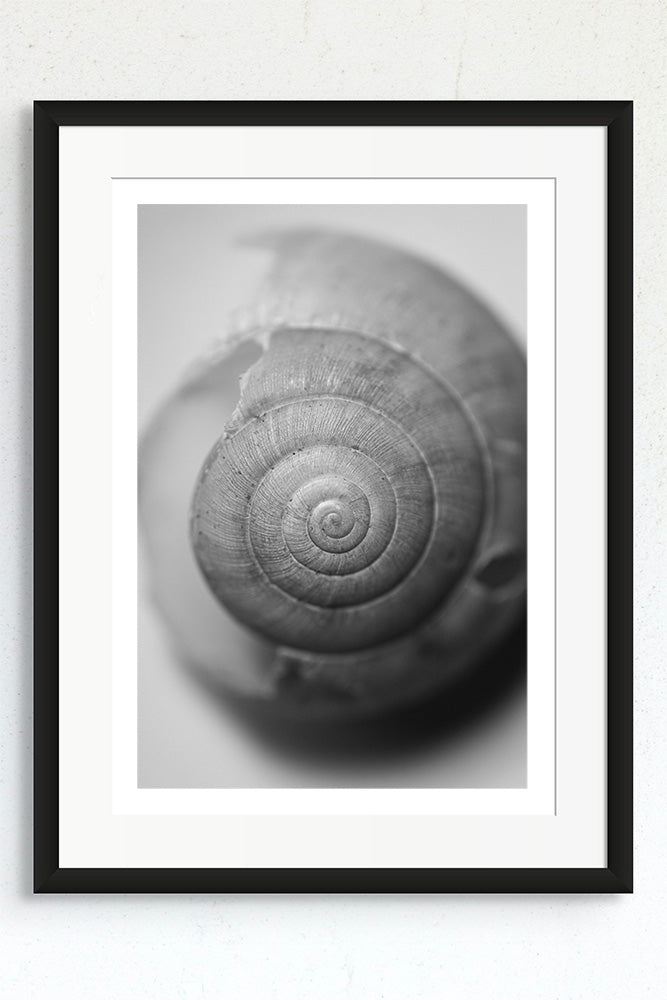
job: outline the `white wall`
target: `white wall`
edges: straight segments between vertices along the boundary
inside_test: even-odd
[[[665,619],[665,374],[664,339],[666,251],[664,52],[667,32],[662,0],[611,0],[606,4],[566,0],[472,0],[466,4],[439,0],[237,0],[179,3],[173,0],[25,2],[5,0],[0,11],[0,156],[1,434],[0,588],[2,668],[0,672],[0,884],[0,983],[7,998],[73,998],[317,997],[574,998],[650,997],[664,995],[667,882]],[[637,392],[636,895],[629,897],[235,897],[32,896],[30,892],[30,484],[30,377],[31,111],[32,98],[452,99],[632,99],[636,100]],[[662,521],[657,487],[663,477]]]

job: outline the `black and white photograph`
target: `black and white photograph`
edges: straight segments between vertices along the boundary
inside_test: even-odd
[[[137,209],[139,590],[138,595],[137,779],[139,788],[526,788],[527,781],[526,637],[527,473],[527,214],[525,204],[284,205],[140,204]]]

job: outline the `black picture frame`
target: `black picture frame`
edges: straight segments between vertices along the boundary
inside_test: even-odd
[[[591,892],[632,892],[632,205],[632,105],[631,101],[495,102],[189,102],[37,101],[34,105],[34,581],[34,892],[306,893]],[[196,126],[244,125],[601,126],[607,131],[607,498],[607,867],[561,869],[103,869],[59,867],[58,563],[58,345],[59,129],[68,126]]]

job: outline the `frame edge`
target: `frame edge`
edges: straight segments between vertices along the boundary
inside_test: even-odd
[[[59,274],[58,251],[58,125],[45,105],[36,101],[33,106],[33,197],[33,302],[34,390],[33,396],[34,450],[33,464],[34,490],[33,562],[34,576],[33,672],[33,865],[34,891],[38,891],[58,868],[58,501],[58,380],[58,322]]]
[[[323,114],[331,124],[398,125],[403,118],[408,124],[468,125],[598,125],[608,127],[607,220],[608,395],[607,414],[608,458],[607,544],[608,576],[607,832],[608,868],[592,869],[60,869],[58,865],[58,497],[58,387],[52,373],[58,370],[58,130],[61,125],[277,124],[273,102],[159,102],[34,101],[34,417],[35,433],[34,462],[35,624],[33,631],[34,724],[33,834],[34,892],[297,892],[418,892],[606,892],[633,892],[632,771],[632,259],[632,101],[491,102],[278,102],[287,124],[321,124]]]

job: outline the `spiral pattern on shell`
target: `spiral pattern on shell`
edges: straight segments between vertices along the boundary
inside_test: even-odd
[[[350,331],[287,327],[273,331],[269,349],[245,377],[241,405],[204,464],[195,493],[191,532],[197,560],[214,594],[239,619],[282,646],[334,654],[380,645],[415,628],[439,607],[456,586],[475,552],[484,520],[489,476],[483,441],[468,411],[454,391],[429,368],[397,346]]]

